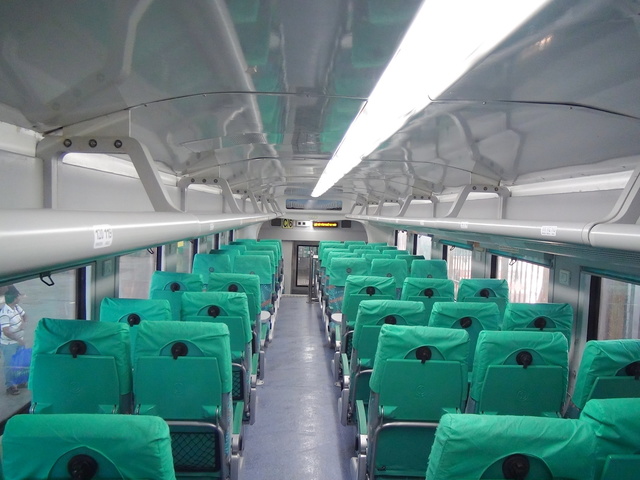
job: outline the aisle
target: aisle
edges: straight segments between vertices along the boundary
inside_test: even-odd
[[[265,384],[258,387],[258,416],[255,424],[245,429],[244,467],[241,472],[241,480],[279,480],[318,479],[349,480],[348,465],[352,453],[355,437],[353,428],[340,425],[337,410],[338,388],[334,386],[330,368],[331,350],[323,344],[319,323],[320,310],[317,303],[307,304],[307,296],[289,296],[282,298],[273,342],[268,346]]]

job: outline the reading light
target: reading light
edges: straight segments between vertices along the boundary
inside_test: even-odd
[[[425,0],[406,33],[400,45],[365,104],[350,126],[324,171],[311,195],[317,197],[323,194],[381,144],[401,128],[412,116],[421,111],[512,32],[550,0],[487,0],[480,2],[476,0]]]

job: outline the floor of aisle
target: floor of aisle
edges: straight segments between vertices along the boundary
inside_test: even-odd
[[[262,480],[319,479],[346,480],[350,478],[348,467],[354,448],[355,432],[352,427],[345,427],[340,424],[337,411],[338,388],[333,384],[333,377],[330,366],[333,353],[324,342],[320,328],[320,310],[317,303],[308,304],[306,296],[285,296],[281,300],[273,342],[267,347],[265,375],[265,384],[258,387],[258,403],[256,423],[245,428],[244,464],[240,476],[241,480],[258,479]]]

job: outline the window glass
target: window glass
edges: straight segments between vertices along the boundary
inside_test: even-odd
[[[598,325],[598,339],[612,339],[631,338],[636,339],[640,338],[640,321],[639,317],[640,309],[640,286],[635,284],[618,281],[602,277],[601,290],[600,307]]]
[[[472,256],[472,251],[466,249],[453,247],[449,247],[447,262],[448,279],[449,277],[454,283],[455,292],[457,296],[458,283],[459,284],[460,279],[471,278]]]
[[[425,259],[431,259],[432,243],[432,237],[428,235],[422,235],[418,234],[416,240],[417,244],[416,249],[416,255],[423,255]]]
[[[396,245],[398,250],[406,250],[407,248],[407,232],[398,230],[397,233],[397,245]]]
[[[191,272],[192,254],[192,243],[189,241],[182,241],[177,243],[177,264],[176,271],[179,272],[187,273]]]
[[[151,277],[156,268],[156,256],[155,249],[150,249],[136,252],[118,257],[119,272],[118,281],[118,297],[123,298],[148,298]]]
[[[528,262],[499,256],[497,267],[497,278],[507,280],[509,287],[509,301],[519,303],[548,303],[549,281],[550,268]]]
[[[67,319],[76,318],[76,270],[70,270],[52,274],[53,286],[48,286],[39,279],[33,279],[12,285],[0,286],[0,323],[7,324],[14,339],[9,338],[3,333],[0,337],[0,350],[2,354],[0,376],[3,388],[0,398],[0,421],[9,417],[31,401],[31,394],[26,385],[28,378],[28,368],[11,364],[11,359],[23,341],[26,349],[32,348],[34,339],[34,330],[39,320],[44,317]],[[29,359],[29,352],[25,357]]]

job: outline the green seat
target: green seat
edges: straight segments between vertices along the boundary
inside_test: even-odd
[[[568,373],[568,345],[565,337],[558,332],[512,332],[483,330],[479,333],[477,343],[474,366],[471,378],[470,401],[469,411],[476,413],[488,413],[508,415],[559,416],[566,396]]]
[[[479,279],[464,279],[460,280],[456,299],[460,302],[464,301],[477,302],[492,302],[497,304],[503,317],[509,297],[508,284],[506,280],[498,279],[493,279],[481,278]]]
[[[427,311],[427,315],[430,316],[433,306],[437,302],[450,302],[454,301],[454,284],[452,280],[442,279],[427,278],[407,277],[404,281],[400,298],[403,300],[420,301],[424,304]]]
[[[67,414],[45,415],[16,415],[9,419],[4,430],[2,441],[4,478],[9,479],[68,479],[72,478],[115,479],[144,479],[171,480],[175,479],[168,425],[162,419],[150,416],[83,414]],[[73,477],[68,470],[71,465],[83,465],[89,469],[91,464],[97,467],[95,476]]]
[[[133,355],[137,333],[137,328],[141,321],[171,321],[173,317],[171,306],[168,300],[154,299],[107,298],[104,298],[100,305],[100,321],[107,322],[115,322],[125,324],[129,326],[129,331],[131,350],[131,355]]]
[[[368,450],[359,452],[357,461],[359,478],[363,478],[361,469],[365,467],[369,479],[379,478],[424,479],[429,453],[437,425],[443,413],[463,410],[467,391],[467,373],[468,335],[465,331],[422,326],[384,325],[381,330],[372,373],[369,384],[371,391],[368,413],[367,430]],[[357,401],[359,418],[362,404]],[[358,418],[359,427],[364,419]]]
[[[417,260],[424,259],[424,255],[412,255],[407,253],[405,254],[401,254],[396,256],[395,258],[397,259],[401,259],[407,262],[407,275],[411,277],[411,270],[413,261]]]
[[[180,273],[172,272],[156,271],[152,274],[149,297],[152,299],[160,299],[169,301],[171,307],[173,320],[180,321],[181,296],[185,291],[202,292],[204,288],[203,281],[199,274],[189,273]]]
[[[250,319],[254,335],[252,353],[260,353],[260,324],[261,298],[260,281],[259,277],[255,275],[232,273],[214,273],[209,276],[208,285],[208,291],[225,292],[242,292],[247,296]]]
[[[564,334],[570,344],[573,325],[573,310],[570,304],[564,303],[536,303],[532,304],[522,303],[509,303],[506,308],[502,325],[502,330],[513,330],[556,331]]]
[[[67,320],[42,318],[36,327],[29,381],[32,392],[31,413],[127,413],[131,411],[130,407],[132,386],[129,326],[124,324],[81,320]]]
[[[612,398],[608,399],[595,399],[589,400],[580,415],[580,420],[590,425],[596,436],[595,458],[597,473],[596,478],[600,480],[637,480],[640,470],[636,469],[640,464],[640,398]]]
[[[500,313],[496,304],[490,303],[458,302],[449,301],[447,302],[438,302],[434,304],[430,314],[429,326],[446,328],[465,329],[469,335],[470,341],[469,356],[467,362],[470,373],[473,369],[475,353],[478,337],[480,332],[486,330],[499,330],[500,326]]]
[[[387,300],[395,299],[395,279],[388,277],[378,277],[367,275],[351,275],[346,279],[343,307],[342,321],[340,325],[335,325],[335,332],[330,332],[330,336],[336,339],[335,344],[336,350],[342,353],[346,353],[348,358],[351,354],[350,335],[346,335],[354,329],[359,303],[364,300],[369,300],[376,299],[380,300],[389,299]]]
[[[410,275],[411,277],[422,278],[426,278],[447,279],[448,277],[447,265],[446,261],[437,259],[425,260],[418,260],[413,261],[411,266]]]
[[[204,293],[186,292],[182,297],[182,320],[189,322],[207,322],[226,325],[229,332],[230,350],[230,359],[232,363],[233,387],[232,392],[233,402],[243,402],[245,420],[255,421],[255,409],[250,408],[255,406],[256,398],[255,383],[251,383],[251,374],[253,370],[253,361],[252,348],[253,332],[249,314],[247,297],[244,292],[208,292]]]
[[[195,255],[193,260],[192,273],[200,275],[204,286],[206,288],[210,273],[232,273],[232,257],[228,255],[211,254],[201,253]]]
[[[406,262],[400,259],[391,258],[389,259],[372,259],[369,275],[374,276],[389,277],[395,279],[396,289],[396,298],[400,300],[403,284],[408,272],[408,266]]]
[[[622,339],[620,340],[593,340],[586,343],[578,371],[571,404],[567,415],[574,418],[590,399],[640,397],[640,340],[630,339]]]
[[[354,329],[352,333],[352,350],[350,358],[344,352],[336,359],[338,368],[336,376],[343,386],[339,403],[339,410],[341,417],[341,421],[344,425],[351,424],[355,421],[355,400],[362,400],[366,408],[370,397],[369,381],[377,348],[379,335],[382,325],[418,325],[427,326],[428,320],[423,303],[398,300],[364,300],[359,305]]]
[[[229,331],[226,325],[203,322],[145,322],[140,325],[134,358],[134,393],[135,403],[134,414],[159,416],[167,421],[171,432],[174,467],[178,476],[186,472],[197,472],[209,478],[226,478],[239,454],[238,448],[240,431],[238,417],[242,412],[241,405],[234,414],[232,403],[232,373]]]
[[[589,424],[576,420],[523,416],[504,416],[453,414],[446,414],[441,419],[430,456],[426,476],[427,480],[494,479],[569,480],[586,480],[594,478],[594,464],[591,459],[595,446],[595,438]]]

